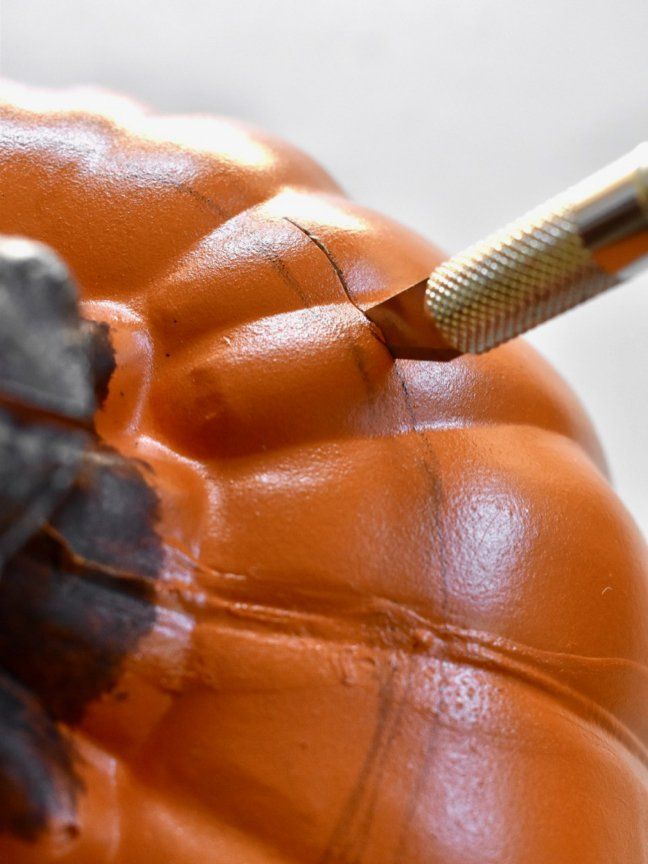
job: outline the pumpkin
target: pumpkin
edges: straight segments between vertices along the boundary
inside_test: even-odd
[[[1,232],[42,240],[62,255],[80,287],[84,317],[109,326],[117,366],[94,424],[102,442],[141,469],[158,502],[155,528],[163,554],[149,593],[136,597],[120,574],[105,580],[102,591],[119,600],[113,619],[96,617],[91,590],[78,611],[43,632],[13,679],[46,708],[42,679],[56,680],[57,694],[83,702],[75,713],[52,716],[69,752],[62,769],[75,777],[72,811],[63,827],[52,816],[26,831],[16,824],[0,835],[1,862],[231,864],[487,864],[645,862],[648,848],[648,563],[644,541],[609,485],[602,453],[585,414],[556,373],[522,341],[448,363],[395,361],[362,310],[420,280],[442,259],[438,250],[411,231],[350,201],[327,174],[299,151],[261,132],[223,118],[158,116],[120,97],[82,90],[49,93],[8,85],[0,114]],[[104,644],[137,601],[154,611],[101,687],[84,696],[47,640],[61,638],[82,653]],[[48,590],[66,607],[65,584],[52,583]],[[26,608],[24,642],[35,641]]]

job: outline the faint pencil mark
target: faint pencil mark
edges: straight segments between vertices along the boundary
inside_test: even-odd
[[[373,735],[353,788],[318,864],[342,864],[344,858],[340,856],[350,838],[377,763],[380,761],[389,733],[388,723],[393,703],[393,696],[395,669],[390,667],[379,689],[378,697],[379,701]]]
[[[424,787],[429,775],[437,743],[437,727],[433,721],[430,726],[421,761],[407,801],[398,841],[392,860],[394,864],[403,864],[407,859],[407,851],[411,835],[411,828],[417,813]],[[443,663],[441,663],[439,685],[432,708],[432,717],[436,718],[444,698],[447,682],[443,669]]]
[[[345,856],[342,860],[347,864],[360,864],[368,844],[374,822],[376,809],[380,792],[384,790],[384,785],[382,781],[388,758],[392,748],[402,729],[402,719],[413,684],[414,676],[414,667],[418,661],[410,655],[406,660],[405,679],[401,694],[393,696],[397,702],[397,706],[383,750],[385,755],[376,768],[377,777],[370,791],[366,805],[364,815],[353,839],[355,848],[350,854],[345,850]]]

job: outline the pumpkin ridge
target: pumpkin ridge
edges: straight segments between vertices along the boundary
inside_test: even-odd
[[[632,755],[648,766],[648,724],[624,719],[617,706],[607,704],[598,691],[597,679],[604,674],[610,677],[629,676],[642,692],[648,692],[648,665],[629,658],[613,656],[591,656],[539,648],[496,633],[454,623],[431,620],[418,605],[375,594],[368,595],[349,588],[332,589],[302,588],[286,582],[272,582],[245,574],[219,571],[194,562],[201,573],[198,605],[192,598],[196,588],[186,590],[163,578],[157,589],[160,603],[170,590],[174,605],[179,601],[182,608],[201,625],[226,631],[258,634],[261,639],[279,636],[305,644],[304,640],[312,640],[316,643],[372,649],[379,655],[392,651],[441,663],[446,661],[516,679],[546,694],[581,718],[596,725],[619,740]]]
[[[150,465],[144,477],[159,499],[160,570],[152,578],[120,579],[112,541],[89,548],[113,559],[109,575],[87,575],[91,626],[103,623],[101,600],[117,595],[152,624],[110,671],[114,689],[98,693],[67,736],[79,749],[79,836],[61,855],[72,864],[175,860],[178,864],[355,861],[374,864],[495,861],[516,864],[641,860],[646,825],[648,554],[639,533],[601,473],[604,460],[588,419],[563,382],[524,342],[444,364],[393,360],[361,310],[424,278],[444,257],[435,247],[404,226],[350,201],[319,167],[287,145],[227,121],[162,116],[83,97],[47,96],[41,103],[19,94],[25,104],[18,138],[10,109],[3,109],[1,230],[33,236],[59,249],[83,288],[88,314],[110,325],[118,363],[96,425],[107,446]],[[0,855],[17,864],[53,861],[44,837],[25,847],[2,836]],[[88,107],[116,114],[117,130],[87,118]],[[66,549],[76,566],[89,559],[71,535]],[[146,610],[128,591],[147,589]],[[45,624],[66,630],[44,605]],[[70,522],[81,527],[82,506]]]

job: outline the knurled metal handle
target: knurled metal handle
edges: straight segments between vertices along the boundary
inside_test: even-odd
[[[461,352],[482,353],[516,336],[611,287],[629,274],[629,265],[648,254],[648,144],[644,144],[622,159],[439,266],[429,278],[425,295],[425,307],[446,342]]]

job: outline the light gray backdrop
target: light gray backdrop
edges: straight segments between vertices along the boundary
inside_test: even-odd
[[[88,81],[120,89],[168,110],[225,112],[262,125],[302,146],[329,168],[354,197],[409,224],[453,252],[648,138],[648,0],[323,0],[107,0],[0,0],[0,68],[6,76],[52,86]],[[648,417],[648,276],[536,331],[530,338],[574,386],[596,422],[608,454],[618,490],[648,535],[648,449],[645,430]]]

